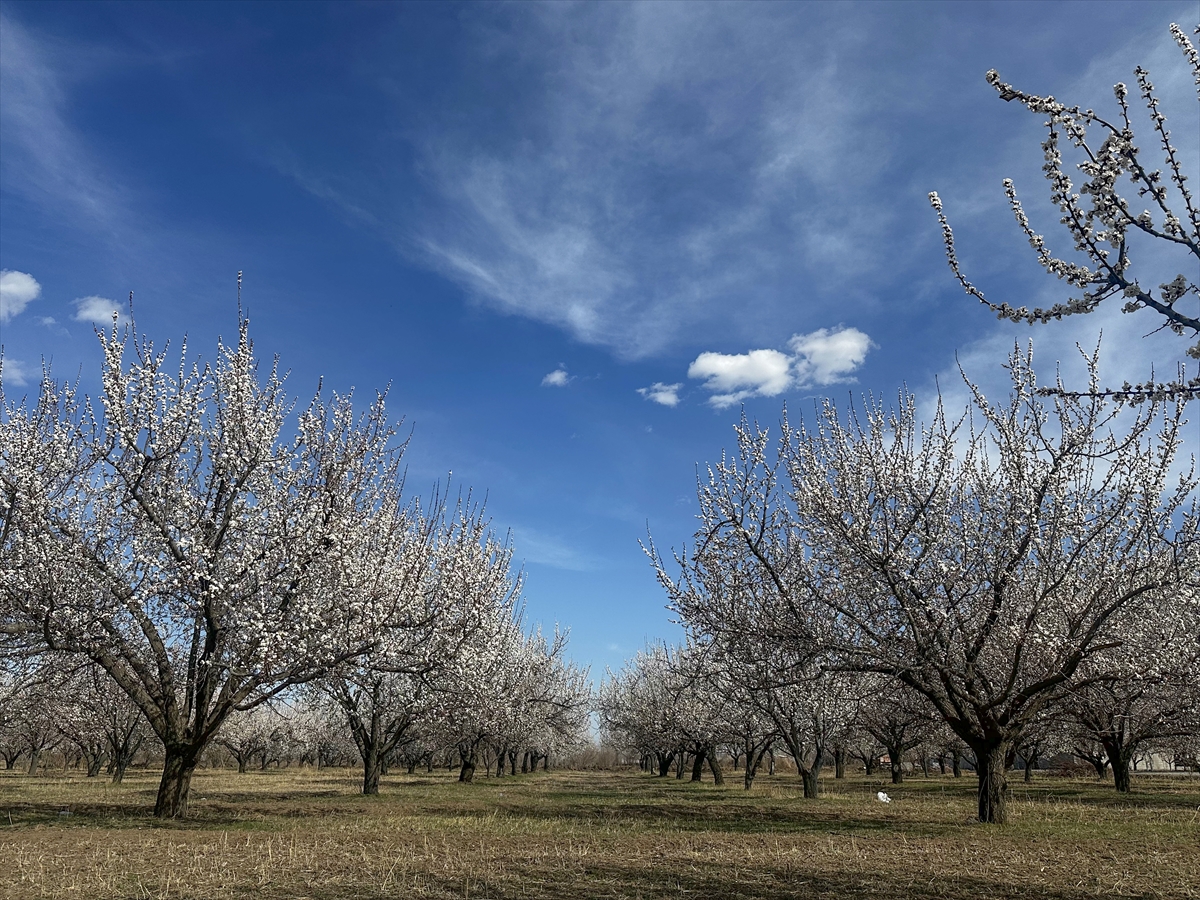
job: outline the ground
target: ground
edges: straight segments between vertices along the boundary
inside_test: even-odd
[[[150,817],[156,783],[154,772],[134,772],[121,787],[75,775],[36,777],[0,772],[0,896],[11,898],[229,898],[337,900],[344,898],[554,898],[1017,898],[1151,897],[1200,898],[1200,779],[1187,776],[1135,776],[1135,794],[1123,796],[1095,781],[1044,776],[1028,787],[1015,780],[1008,826],[982,826],[972,821],[974,781],[969,778],[915,777],[896,787],[865,776],[824,780],[825,797],[804,801],[796,776],[761,777],[748,794],[734,777],[723,787],[661,779],[634,772],[551,772],[459,784],[448,774],[386,777],[379,797],[359,797],[355,772],[290,768],[251,773],[200,770],[193,784],[191,815],[186,821],[161,823]],[[889,805],[874,798],[881,788],[894,799]]]

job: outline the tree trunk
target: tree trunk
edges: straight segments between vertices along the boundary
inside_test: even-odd
[[[959,751],[955,750],[951,751],[952,775],[954,778],[958,778],[962,777],[961,760],[961,755]]]
[[[87,777],[92,778],[98,776],[103,765],[105,758],[103,754],[93,754],[87,758]]]
[[[707,754],[708,763],[714,779],[714,783],[719,786],[724,784],[724,779],[723,772],[715,751],[711,750]]]
[[[1129,748],[1114,746],[1106,747],[1112,769],[1115,787],[1118,792],[1127,793],[1131,792],[1131,781],[1130,762],[1133,754]]]
[[[367,795],[378,795],[382,769],[380,755],[375,747],[370,747],[365,749],[362,755],[363,761],[363,785],[362,794]]]
[[[473,782],[476,766],[476,748],[473,746],[468,747],[460,746],[459,753],[461,761],[459,777],[460,782],[468,783]]]
[[[844,748],[839,747],[834,749],[833,754],[835,769],[835,779],[843,779],[845,776],[845,768],[847,752]]]
[[[802,780],[804,795],[805,799],[817,799],[819,796],[819,764],[815,763],[810,767],[806,767],[796,764]]]
[[[32,776],[36,774],[37,769],[40,759],[40,750],[33,750],[30,757],[28,769],[28,775]]]
[[[198,748],[173,746],[167,747],[163,770],[153,815],[158,818],[183,818],[187,815],[190,782],[198,761],[199,752]]]
[[[694,754],[691,778],[691,782],[698,782],[702,781],[702,773],[707,754],[705,748],[700,748]]]
[[[656,751],[657,755],[658,769],[658,776],[666,778],[670,773],[670,769],[671,765],[674,760],[674,753],[664,753]]]
[[[898,750],[894,751],[890,748],[888,752],[890,764],[891,778],[891,783],[896,784],[900,784],[904,782],[903,761],[902,755]]]
[[[981,823],[996,824],[1005,824],[1007,820],[1007,794],[1006,761],[1009,747],[1002,743],[988,746],[974,747],[975,752],[978,780],[978,818]]]

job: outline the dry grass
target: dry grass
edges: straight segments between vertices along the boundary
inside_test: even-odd
[[[1015,783],[1010,825],[991,828],[972,823],[973,781],[919,777],[889,791],[896,802],[884,806],[873,799],[880,782],[862,777],[827,783],[828,795],[818,802],[802,800],[794,776],[762,777],[749,795],[732,782],[724,788],[657,779],[634,773],[540,773],[461,785],[444,775],[387,778],[380,797],[358,797],[353,772],[284,770],[243,775],[201,771],[193,783],[192,817],[180,823],[158,823],[149,816],[156,780],[152,773],[135,774],[117,789],[96,780],[0,775],[0,896],[15,898],[312,898],[572,898],[965,898],[1200,897],[1200,782],[1193,778],[1142,777],[1133,796],[1119,797],[1100,784],[1048,778],[1028,789]]]

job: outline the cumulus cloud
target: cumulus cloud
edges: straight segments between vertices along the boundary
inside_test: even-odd
[[[545,387],[566,387],[571,378],[564,366],[559,368],[545,375],[540,384]]]
[[[29,384],[30,374],[24,365],[16,360],[0,356],[0,381],[9,385],[22,386]]]
[[[807,334],[794,335],[788,342],[790,354],[771,349],[754,350],[741,354],[725,354],[712,351],[701,353],[689,367],[687,377],[704,380],[703,387],[711,392],[709,403],[720,410],[754,396],[771,397],[790,389],[852,380],[849,376],[860,367],[874,344],[866,334],[856,328],[839,328],[830,330],[823,328]]]
[[[41,286],[30,274],[13,270],[0,270],[0,322],[5,322],[22,312],[29,303],[41,294]]]
[[[775,396],[790,387],[792,382],[791,368],[792,359],[781,351],[762,349],[742,354],[725,354],[714,352],[702,352],[688,368],[688,378],[705,379],[704,387],[714,394],[708,401],[717,408],[724,408],[752,396]]]
[[[75,321],[90,323],[101,326],[112,325],[114,312],[120,317],[120,311],[118,302],[99,296],[93,295],[77,299],[74,303],[77,311],[73,317]]]
[[[864,363],[868,350],[875,346],[866,334],[854,328],[831,330],[823,328],[809,334],[793,336],[788,343],[795,356],[795,379],[800,384],[826,385],[842,381]]]
[[[682,383],[667,384],[660,382],[656,382],[650,386],[637,389],[638,393],[646,399],[656,403],[670,407],[676,407],[680,401],[679,392],[682,387]]]

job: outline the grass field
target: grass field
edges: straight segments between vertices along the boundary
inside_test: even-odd
[[[1010,824],[1000,827],[973,824],[974,779],[914,778],[896,788],[862,776],[824,782],[828,794],[819,801],[803,801],[796,776],[761,777],[748,795],[733,781],[723,788],[627,773],[552,772],[459,784],[446,774],[389,777],[378,797],[361,797],[353,771],[284,769],[243,775],[201,770],[193,783],[190,819],[160,824],[149,816],[157,780],[153,773],[134,773],[118,788],[97,779],[0,774],[0,894],[5,897],[154,898],[479,898],[965,898],[1200,897],[1200,778],[1135,775],[1135,794],[1121,797],[1101,783],[1045,777],[1029,787],[1014,781]],[[888,806],[873,799],[881,785],[895,800]]]

